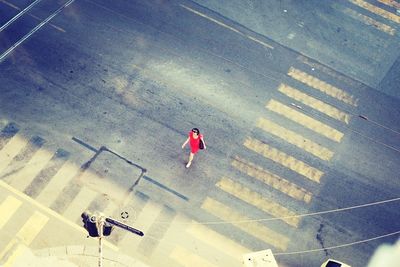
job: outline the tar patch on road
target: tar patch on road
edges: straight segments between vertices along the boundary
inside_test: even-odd
[[[328,255],[328,251],[329,250],[325,249],[324,242],[322,235],[322,231],[324,227],[324,224],[320,224],[320,226],[317,232],[316,238],[320,244],[322,248],[323,248],[326,255],[327,257]]]

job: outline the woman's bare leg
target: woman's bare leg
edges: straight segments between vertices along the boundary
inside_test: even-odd
[[[186,168],[189,168],[193,159],[194,155],[191,151],[189,157],[189,159],[188,164],[187,162]]]

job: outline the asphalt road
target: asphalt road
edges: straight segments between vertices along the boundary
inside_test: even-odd
[[[242,253],[272,248],[280,266],[317,266],[327,258],[335,258],[355,266],[365,266],[374,250],[382,243],[392,243],[399,238],[399,201],[390,201],[400,196],[400,144],[399,43],[400,17],[389,3],[355,1],[224,1],[106,1],[78,0],[69,2],[43,0],[0,32],[0,119],[2,131],[0,137],[0,177],[8,184],[71,221],[80,224],[79,214],[86,209],[103,211],[118,217],[122,210],[132,215],[126,222],[144,230],[145,238],[131,237],[117,229],[109,239],[122,252],[147,262],[153,266],[219,266],[239,266]],[[192,127],[198,127],[205,137],[207,150],[199,152],[190,168],[185,168],[188,151],[180,148]],[[4,24],[34,1],[0,1],[0,24]],[[38,241],[31,244],[35,250],[60,244]],[[35,31],[34,27],[52,14],[56,16]],[[339,210],[360,205],[364,207]]]

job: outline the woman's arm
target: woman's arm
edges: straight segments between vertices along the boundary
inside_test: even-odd
[[[190,140],[189,136],[186,141],[183,143],[182,148],[183,149],[189,141]]]

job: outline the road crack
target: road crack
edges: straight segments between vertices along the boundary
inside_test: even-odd
[[[324,227],[324,224],[320,224],[320,226],[317,232],[316,237],[316,238],[320,244],[322,248],[323,248],[326,255],[327,257],[329,254],[327,249],[325,249],[324,242],[322,235],[322,231]]]

